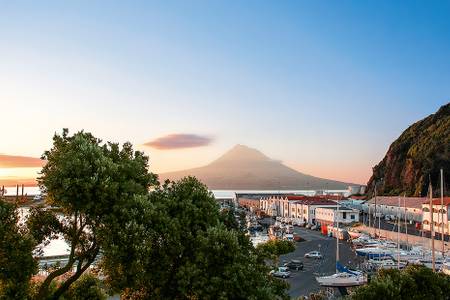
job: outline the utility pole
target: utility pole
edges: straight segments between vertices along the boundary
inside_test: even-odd
[[[405,225],[406,242],[406,246],[408,250],[409,249],[408,238],[408,232],[407,215],[406,200],[406,196],[404,193],[403,198],[404,205],[404,209],[405,217],[404,215]]]
[[[337,263],[339,260],[339,217],[340,211],[339,209],[340,205],[338,202],[338,205],[336,213],[336,273],[338,273],[337,267]]]
[[[376,238],[376,227],[375,223],[376,225],[377,209],[377,182],[375,179],[375,200],[374,217],[374,227],[373,225],[374,229],[374,235]]]
[[[397,218],[397,223],[398,227],[397,234],[397,263],[398,271],[400,268],[400,237],[399,239],[400,233],[401,215],[401,210],[400,212],[401,206],[401,199],[399,195],[398,199],[398,203]]]
[[[434,225],[433,214],[434,216],[433,207],[433,195],[432,191],[431,176],[430,178],[429,188],[430,204],[430,222],[431,239],[432,253],[432,269],[434,273],[435,271],[435,245],[434,236],[435,234],[434,229]]]
[[[440,208],[441,215],[441,234],[442,252],[442,257],[444,257],[445,253],[445,245],[444,240],[445,242],[444,235],[444,203],[443,184],[443,170],[441,167],[440,172],[440,176],[441,182],[440,186],[441,190],[441,210]]]

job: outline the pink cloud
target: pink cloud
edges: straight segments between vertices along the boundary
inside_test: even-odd
[[[45,161],[40,159],[40,158],[21,156],[11,155],[0,154],[0,167],[5,168],[15,168],[36,167],[42,167],[45,162]]]
[[[194,134],[171,134],[155,139],[144,144],[146,146],[161,150],[167,150],[189,148],[200,147],[209,145],[213,140],[212,138],[206,136],[202,136]]]

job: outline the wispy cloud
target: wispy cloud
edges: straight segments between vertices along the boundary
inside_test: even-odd
[[[36,178],[26,178],[14,177],[10,176],[12,177],[0,177],[0,186],[10,187],[18,185],[22,185],[29,187],[33,186],[37,186],[37,183]]]
[[[209,145],[213,140],[211,137],[194,134],[170,134],[165,136],[164,136],[148,142],[143,145],[147,146],[161,150],[167,150],[189,148],[200,147]]]
[[[45,162],[39,158],[22,156],[8,155],[4,154],[0,154],[0,168],[17,168],[38,167],[42,167]]]

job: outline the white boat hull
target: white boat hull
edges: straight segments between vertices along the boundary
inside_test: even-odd
[[[322,286],[327,287],[345,287],[358,286],[363,285],[367,283],[367,277],[361,275],[357,275],[357,276],[346,273],[337,273],[330,276],[328,276],[316,277],[317,282]]]

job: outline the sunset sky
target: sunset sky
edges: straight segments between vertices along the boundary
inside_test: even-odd
[[[71,132],[84,129],[105,140],[120,142],[129,141],[150,156],[150,169],[155,172],[179,170],[207,164],[236,144],[244,144],[307,174],[357,183],[366,183],[375,164],[382,159],[390,143],[412,123],[434,112],[442,105],[450,101],[450,1],[144,1],[0,1],[0,101],[1,107],[0,182],[13,182],[34,177],[40,165],[35,159],[51,146],[52,135],[66,126]]]

